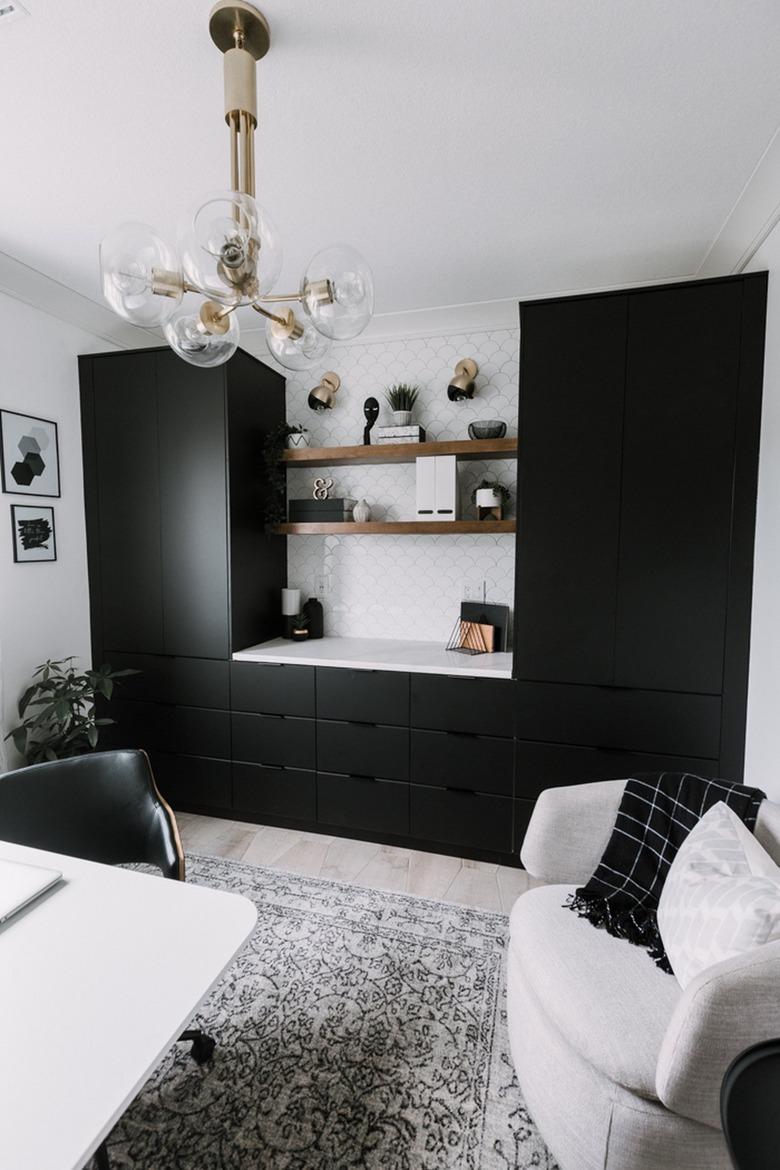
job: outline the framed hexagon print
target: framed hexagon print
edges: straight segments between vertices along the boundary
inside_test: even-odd
[[[60,497],[60,483],[57,422],[25,415],[7,410],[0,410],[0,469],[2,473],[2,489],[5,493],[29,496]]]

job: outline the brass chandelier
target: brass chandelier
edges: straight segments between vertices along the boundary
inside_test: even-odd
[[[282,268],[282,245],[270,219],[255,201],[254,135],[257,124],[256,63],[269,51],[270,29],[263,15],[245,0],[220,0],[210,12],[209,34],[224,56],[225,119],[230,133],[230,190],[210,195],[182,224],[175,249],[147,224],[127,223],[113,230],[100,244],[102,287],[107,302],[123,319],[144,327],[162,326],[169,345],[185,360],[202,368],[223,364],[234,354],[240,337],[236,309],[247,305],[266,318],[266,336],[270,351],[280,364],[291,370],[305,370],[324,359],[333,341],[354,338],[367,326],[373,311],[373,281],[370,268],[360,253],[345,244],[326,247],[311,259],[296,293],[272,294]],[[185,302],[186,293],[200,296],[199,305]],[[300,305],[299,316],[291,305]]]

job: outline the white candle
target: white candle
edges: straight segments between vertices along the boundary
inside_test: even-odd
[[[295,616],[300,612],[301,600],[301,593],[300,589],[286,588],[282,588],[282,615],[287,616]]]

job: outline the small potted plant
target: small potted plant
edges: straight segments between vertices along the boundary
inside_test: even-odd
[[[473,491],[471,497],[472,502],[477,508],[478,519],[501,519],[503,506],[509,502],[510,496],[509,490],[505,486],[494,480],[482,480]]]
[[[288,429],[287,434],[287,447],[292,449],[308,447],[308,433],[305,427],[299,424],[291,424]]]
[[[412,411],[419,395],[419,386],[403,384],[392,385],[386,390],[385,397],[393,413],[394,421],[398,426],[406,426],[411,423]]]
[[[309,617],[305,613],[300,612],[291,619],[291,639],[294,641],[305,641],[309,636]]]

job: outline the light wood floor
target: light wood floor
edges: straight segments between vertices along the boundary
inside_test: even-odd
[[[517,897],[535,883],[523,870],[466,859],[455,858],[403,848],[184,813],[176,813],[185,851],[241,860],[250,863],[304,874],[317,875],[376,889],[398,891],[500,912],[508,913]]]

